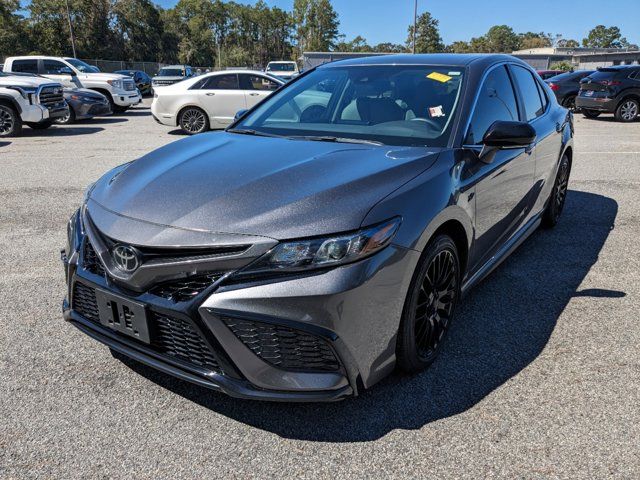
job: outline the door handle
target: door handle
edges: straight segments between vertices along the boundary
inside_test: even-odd
[[[257,96],[260,94],[256,93],[251,93],[248,95],[253,96]]]
[[[206,96],[215,96],[215,93],[206,93]]]

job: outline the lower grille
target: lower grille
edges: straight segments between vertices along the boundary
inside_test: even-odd
[[[221,369],[209,345],[190,320],[175,317],[151,311],[148,316],[149,328],[151,335],[151,347],[160,354],[166,355],[208,370],[221,373]],[[98,307],[94,288],[77,281],[73,288],[72,305],[73,310],[89,320],[100,324]]]
[[[317,336],[285,326],[233,318],[223,317],[222,319],[229,329],[251,350],[259,357],[271,365],[287,370],[312,371],[335,371],[339,369],[339,363],[332,349],[325,340]]]
[[[153,312],[151,319],[154,325],[156,334],[152,343],[162,353],[175,357],[179,359],[205,368],[209,370],[220,372],[220,368],[209,346],[195,329],[191,322],[184,319],[173,317]]]
[[[96,299],[95,290],[94,288],[87,286],[77,281],[74,286],[72,301],[73,309],[88,319],[99,323],[99,311]]]

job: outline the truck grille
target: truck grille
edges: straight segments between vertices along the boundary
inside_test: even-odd
[[[148,319],[151,336],[151,348],[160,354],[169,356],[210,371],[221,373],[221,369],[211,348],[190,320],[175,317],[155,312],[150,312]],[[94,288],[77,281],[74,286],[72,298],[72,309],[93,323],[100,323],[98,307]],[[123,334],[115,333],[119,336]]]
[[[178,81],[172,80],[153,80],[153,82],[152,82],[154,86],[166,86],[171,85],[177,82]]]
[[[325,340],[317,336],[285,326],[234,318],[222,317],[223,321],[232,332],[256,355],[271,365],[287,370],[308,371],[338,371],[339,363],[332,349]]]
[[[136,85],[133,79],[124,79],[123,82],[124,90],[127,91],[132,91],[136,90]]]
[[[60,104],[64,102],[63,94],[63,90],[62,86],[53,85],[49,86],[46,86],[41,89],[39,95],[39,103],[43,106],[49,109]]]

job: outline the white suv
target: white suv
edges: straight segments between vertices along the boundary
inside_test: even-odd
[[[68,107],[63,97],[63,88],[61,84],[52,82],[46,79],[29,75],[11,75],[0,72],[0,137],[20,136],[23,124],[35,129],[41,129],[48,128],[56,118],[65,116],[68,112]]]
[[[17,72],[37,74],[58,82],[69,88],[88,88],[99,92],[105,95],[109,101],[114,112],[122,112],[141,101],[141,96],[133,79],[124,75],[94,72],[91,66],[79,60],[71,58],[40,56],[24,56],[7,58],[4,64],[4,72]]]

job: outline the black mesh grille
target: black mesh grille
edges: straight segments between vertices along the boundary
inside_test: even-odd
[[[151,347],[159,353],[176,358],[185,362],[216,372],[222,372],[211,348],[194,326],[190,320],[170,316],[151,311],[148,316],[149,326],[151,333]],[[72,301],[72,307],[77,313],[94,322],[99,323],[99,312],[94,288],[79,282],[75,282]]]
[[[83,265],[86,270],[96,275],[105,276],[105,270],[101,262],[91,244],[88,239],[85,239],[84,245],[83,256]]]
[[[99,312],[95,294],[95,289],[78,282],[76,282],[74,286],[72,301],[73,309],[85,317],[92,321],[99,322]]]
[[[63,99],[63,90],[61,86],[46,86],[41,89],[39,96],[40,104],[48,108],[61,104],[64,100]]]
[[[155,327],[155,332],[153,344],[160,352],[178,358],[182,360],[205,368],[209,370],[220,371],[219,366],[210,348],[199,333],[195,329],[190,321],[153,312],[152,317],[152,321]]]
[[[339,369],[339,363],[332,350],[325,340],[317,336],[281,325],[224,317],[223,321],[240,340],[260,358],[277,367],[288,370],[319,371],[335,371]]]
[[[202,292],[222,276],[222,273],[210,273],[210,274],[195,276],[184,279],[175,280],[160,284],[152,288],[149,292],[154,295],[168,299],[174,302],[182,302],[190,300]]]

